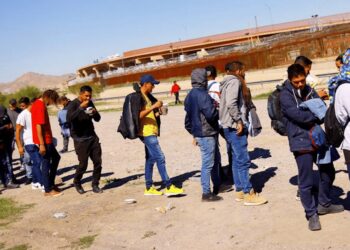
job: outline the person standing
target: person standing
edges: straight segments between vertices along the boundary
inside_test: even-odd
[[[226,141],[231,145],[232,151],[232,168],[234,183],[236,187],[236,195],[235,200],[239,202],[243,201],[244,205],[251,206],[261,205],[267,203],[266,199],[255,192],[249,179],[249,169],[251,164],[248,152],[248,143],[247,139],[248,133],[245,123],[247,115],[246,113],[248,104],[249,91],[243,82],[245,77],[245,68],[244,64],[238,61],[228,63],[225,67],[226,75],[220,85],[221,98],[220,101],[219,118],[224,131]]]
[[[92,190],[95,193],[102,193],[103,191],[99,186],[102,168],[102,151],[99,138],[95,132],[93,121],[98,122],[102,119],[92,100],[92,89],[90,86],[86,85],[80,88],[80,92],[78,98],[74,99],[67,107],[67,121],[70,125],[71,138],[73,138],[75,150],[78,157],[79,165],[77,166],[73,182],[76,189],[79,194],[84,194],[85,192],[81,184],[82,178],[87,169],[89,157],[93,163]]]
[[[345,161],[350,181],[350,121],[350,101],[349,97],[350,93],[350,47],[344,54],[342,60],[342,66],[340,70],[339,78],[337,82],[338,87],[334,90],[335,92],[335,111],[336,117],[341,124],[344,128],[344,139],[341,146],[344,154]]]
[[[182,103],[179,98],[179,92],[181,89],[182,88],[178,85],[176,80],[172,82],[174,83],[173,84],[171,90],[171,94],[174,94],[175,98],[175,105],[179,103],[181,104]]]
[[[58,111],[58,120],[61,130],[61,134],[63,138],[63,149],[59,152],[62,153],[66,153],[68,150],[69,141],[70,133],[70,125],[67,121],[67,112],[68,108],[67,108],[71,101],[65,96],[61,96],[58,101],[59,104],[62,105],[62,109]]]
[[[57,171],[58,166],[61,158],[56,149],[53,143],[53,139],[51,127],[48,113],[47,106],[52,105],[56,105],[59,97],[58,93],[54,90],[49,89],[43,92],[42,96],[37,99],[33,102],[31,110],[32,116],[32,126],[33,140],[34,144],[39,145],[39,154],[41,155],[41,159],[39,157],[32,159],[36,164],[40,166],[40,160],[41,160],[42,180],[44,187],[45,192],[44,195],[49,197],[58,196],[62,194],[59,190],[55,184],[55,179]]]
[[[217,201],[222,200],[222,197],[218,196],[220,185],[220,177],[219,173],[220,165],[220,153],[218,143],[219,124],[218,121],[218,111],[213,101],[207,91],[208,82],[207,81],[207,73],[205,69],[194,69],[191,75],[192,89],[187,96],[185,100],[185,109],[186,113],[185,120],[185,128],[195,139],[200,148],[202,161],[201,174],[202,196],[202,201]],[[210,176],[212,179],[214,188],[212,193],[210,186]]]
[[[159,85],[159,81],[156,81],[152,75],[146,74],[141,77],[140,86],[140,90],[127,96],[131,105],[129,111],[131,115],[129,123],[132,122],[130,129],[132,134],[137,134],[138,138],[145,144],[145,172],[146,188],[144,192],[145,196],[154,195],[163,195],[163,192],[157,190],[153,185],[153,181],[152,177],[154,164],[157,163],[157,167],[163,183],[166,187],[165,191],[165,195],[169,196],[182,194],[184,192],[182,188],[178,188],[172,184],[166,170],[165,156],[164,155],[159,144],[158,138],[160,129],[160,110],[163,104],[161,101],[159,101],[151,94],[155,85]]]
[[[12,152],[12,148],[13,136],[14,132],[13,131],[13,127],[10,119],[4,106],[0,105],[0,166],[0,172],[1,180],[5,188],[17,188],[20,186],[16,183],[14,183],[14,179],[15,180],[12,166],[12,162],[10,160],[9,153],[9,144],[11,148],[11,154]]]
[[[322,123],[309,109],[305,110],[298,108],[301,103],[311,99],[320,98],[314,90],[310,86],[306,84],[306,73],[304,67],[299,64],[292,64],[288,69],[288,79],[285,83],[285,85],[280,94],[280,101],[283,118],[287,131],[290,149],[293,153],[298,167],[298,185],[301,202],[305,210],[306,216],[309,222],[308,226],[311,231],[320,230],[321,228],[318,215],[340,212],[344,210],[343,205],[335,205],[331,203],[330,192],[335,176],[335,169],[332,161],[326,164],[317,164],[320,178],[319,185],[318,199],[314,195],[312,190],[313,186],[313,162],[316,162],[318,150],[313,144],[309,134],[311,129],[316,125]],[[315,202],[318,200],[318,204]]]

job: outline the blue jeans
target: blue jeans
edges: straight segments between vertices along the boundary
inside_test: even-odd
[[[239,136],[236,134],[237,130],[233,128],[225,128],[224,130],[225,138],[231,146],[232,152],[232,164],[233,180],[236,187],[236,191],[242,191],[245,193],[249,193],[252,188],[252,184],[250,183],[249,176],[249,169],[251,164],[249,155],[248,150],[247,132],[245,130],[244,134]]]
[[[221,158],[219,149],[218,140],[218,136],[212,136],[210,137],[196,137],[195,139],[200,147],[202,163],[201,172],[201,180],[202,190],[203,194],[211,194],[210,181],[210,176],[211,176],[214,187],[220,187],[220,178],[219,171]]]
[[[30,156],[27,152],[28,151],[24,151],[24,154],[22,158],[21,156],[22,165],[25,167],[26,175],[27,178],[30,179],[32,178],[32,164]]]
[[[42,167],[42,177],[43,183],[45,190],[45,192],[49,192],[53,189],[55,182],[55,178],[57,173],[57,169],[61,158],[53,144],[47,144],[45,145],[46,149],[46,153],[45,154],[42,158],[41,169]]]
[[[39,153],[39,148],[35,144],[31,144],[29,145],[25,145],[25,151],[29,154],[32,165],[32,182],[35,183],[39,183],[42,185],[43,183],[42,178],[41,165],[42,161],[42,157]]]
[[[146,156],[145,169],[145,173],[146,187],[147,189],[151,187],[153,183],[152,177],[153,173],[153,167],[155,163],[157,163],[157,167],[160,175],[165,186],[169,187],[171,184],[170,180],[167,174],[165,161],[165,157],[160,147],[157,136],[149,136],[145,137],[140,137],[141,141],[145,144],[145,152]]]

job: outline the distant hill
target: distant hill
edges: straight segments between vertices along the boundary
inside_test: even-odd
[[[66,81],[70,79],[74,78],[75,74],[67,74],[59,76],[48,75],[31,72],[29,72],[24,74],[12,82],[4,83],[0,83],[0,92],[5,93],[10,93],[15,92],[20,89],[27,86],[34,86],[40,89],[44,89],[55,88],[62,89],[66,87]]]

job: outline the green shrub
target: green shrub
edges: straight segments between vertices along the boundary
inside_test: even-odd
[[[18,101],[21,97],[27,97],[30,99],[37,97],[39,97],[41,94],[41,90],[33,86],[28,86],[23,88],[22,88],[16,92],[15,93],[7,94],[0,93],[0,104],[6,107],[7,107],[10,99],[14,98]]]

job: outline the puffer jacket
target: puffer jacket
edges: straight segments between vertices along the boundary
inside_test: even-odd
[[[286,126],[290,149],[293,152],[310,152],[314,150],[311,139],[309,133],[310,129],[317,124],[319,124],[322,122],[310,111],[299,108],[300,104],[305,101],[314,98],[320,98],[317,94],[310,86],[306,85],[303,91],[301,91],[301,96],[299,95],[297,90],[293,87],[289,80],[286,80],[285,85],[280,94],[280,100],[281,108],[283,116],[283,121]]]
[[[186,113],[185,120],[185,127],[188,132],[195,137],[207,137],[217,135],[219,130],[218,117],[218,112],[215,107],[213,99],[209,95],[207,91],[207,86],[206,71],[203,69],[196,69],[192,72],[191,79],[192,85],[192,89],[187,96],[185,100],[185,109]]]

